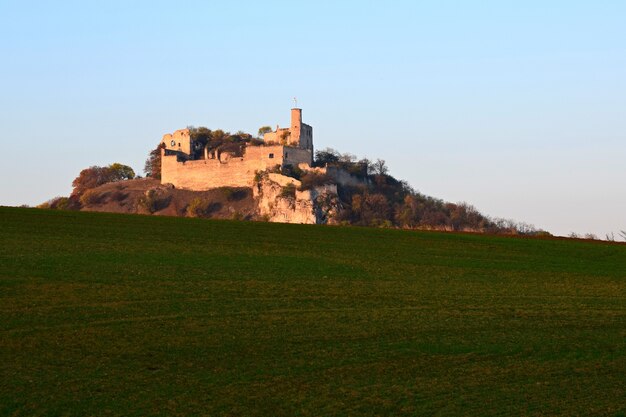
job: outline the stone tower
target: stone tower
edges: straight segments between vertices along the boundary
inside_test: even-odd
[[[290,138],[289,143],[297,147],[300,143],[301,132],[302,122],[302,109],[298,108],[291,108],[291,117]]]
[[[293,108],[291,111],[291,122],[289,128],[281,128],[277,126],[276,131],[267,133],[263,136],[266,143],[281,143],[290,147],[309,151],[311,154],[311,159],[313,154],[313,146],[312,127],[306,123],[302,123],[302,109],[298,108]]]
[[[312,127],[302,123],[302,109],[298,108],[291,108],[291,119],[290,134],[289,145],[313,151],[312,136]]]

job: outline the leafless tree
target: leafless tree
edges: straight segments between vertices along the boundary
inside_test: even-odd
[[[376,175],[386,175],[388,172],[388,168],[385,161],[381,159],[377,159],[373,164],[373,170]]]

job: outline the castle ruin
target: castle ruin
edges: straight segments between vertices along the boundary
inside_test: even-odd
[[[258,145],[248,144],[243,148],[243,155],[237,155],[231,152],[209,152],[205,146],[193,140],[189,129],[182,129],[162,137],[161,183],[172,184],[177,188],[199,191],[222,187],[248,187],[252,185],[257,172],[280,168],[289,165],[306,169],[311,167],[313,160],[313,139],[312,126],[302,123],[302,110],[294,107],[291,111],[291,124],[289,128],[281,128],[277,126],[276,131],[265,134],[263,144]]]

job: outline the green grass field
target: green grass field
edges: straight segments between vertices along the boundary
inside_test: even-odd
[[[172,415],[293,416],[424,415],[626,415],[626,245],[568,240],[548,240],[358,228],[328,227],[4,208],[0,208],[0,415]]]

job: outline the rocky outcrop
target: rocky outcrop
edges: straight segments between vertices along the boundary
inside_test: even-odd
[[[252,190],[261,216],[271,222],[317,224],[332,223],[340,207],[336,184],[330,184],[316,187],[309,190],[299,190],[301,184],[299,180],[276,173],[266,173],[260,177]]]
[[[266,173],[258,175],[252,188],[239,188],[227,187],[217,188],[206,191],[193,191],[176,188],[170,184],[160,184],[158,180],[148,179],[137,179],[105,184],[88,191],[89,198],[85,198],[80,210],[177,216],[187,216],[226,219],[266,220],[272,222],[318,224],[332,224],[340,208],[336,184],[323,185],[307,190],[300,190],[301,184],[299,180],[276,173]]]

